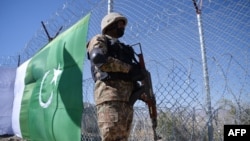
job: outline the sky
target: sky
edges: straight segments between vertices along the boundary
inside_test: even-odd
[[[49,19],[59,8],[63,7],[63,4],[68,0],[0,0],[0,51],[0,56],[13,56],[18,55],[25,46],[26,43],[28,43],[36,32],[38,30],[41,28],[41,21],[45,21]]]

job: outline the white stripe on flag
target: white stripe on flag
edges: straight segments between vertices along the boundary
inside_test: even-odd
[[[12,128],[14,132],[15,135],[19,137],[22,137],[19,120],[20,115],[21,103],[24,90],[25,84],[24,79],[25,81],[25,76],[27,67],[31,59],[29,59],[20,66],[17,69],[16,73],[16,77],[14,91],[14,101],[13,105],[12,122]]]

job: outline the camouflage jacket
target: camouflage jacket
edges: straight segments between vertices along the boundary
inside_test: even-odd
[[[133,84],[135,84],[131,81],[118,80],[114,80],[104,81],[100,80],[101,74],[101,72],[118,72],[123,74],[127,74],[131,68],[131,64],[125,62],[113,56],[108,55],[107,61],[103,65],[99,66],[92,64],[92,75],[96,78],[94,94],[96,104],[98,104],[102,103],[106,101],[128,101],[133,89]],[[95,36],[89,41],[89,42],[87,46],[87,51],[90,52],[95,48],[100,48],[103,52],[103,54],[109,54],[108,39],[111,44],[113,40],[108,37],[104,35],[99,34]]]

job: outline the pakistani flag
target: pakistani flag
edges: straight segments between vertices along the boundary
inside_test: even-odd
[[[13,129],[16,135],[25,139],[33,141],[81,141],[81,122],[83,106],[82,95],[82,71],[83,61],[86,53],[85,48],[87,35],[88,25],[90,14],[88,15],[53,40],[30,59],[21,65],[17,70],[15,86],[15,95],[13,113],[12,119]]]

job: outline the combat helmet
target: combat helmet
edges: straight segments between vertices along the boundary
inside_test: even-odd
[[[119,20],[123,20],[125,23],[125,27],[127,24],[127,19],[126,17],[119,13],[113,12],[112,12],[108,14],[102,19],[101,26],[101,30],[103,35],[104,34],[107,27],[113,23]]]

